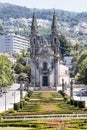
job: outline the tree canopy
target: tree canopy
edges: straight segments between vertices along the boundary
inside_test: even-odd
[[[6,57],[2,55],[0,57],[0,87],[6,87],[12,84],[14,80],[13,71],[12,73],[12,68],[10,67],[12,67],[10,62],[7,57]]]
[[[66,36],[61,35],[60,40],[60,53],[62,57],[67,56],[71,55],[70,54],[71,48],[70,50],[71,43],[69,43],[65,37]]]
[[[87,57],[86,60],[85,58],[79,66],[79,69],[78,80],[80,83],[87,84]]]

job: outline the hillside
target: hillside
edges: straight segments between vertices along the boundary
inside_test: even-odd
[[[24,36],[29,36],[30,30],[27,28],[30,26],[31,22],[32,13],[35,12],[37,16],[38,22],[41,28],[39,28],[39,32],[42,34],[46,34],[50,33],[50,26],[49,26],[51,23],[53,12],[54,12],[53,9],[31,9],[24,7],[14,5],[10,4],[1,4],[0,2],[0,25],[3,27],[0,27],[1,30],[0,31],[4,29],[1,28],[4,28],[8,34],[10,32],[15,32],[17,34],[26,35]],[[61,10],[55,10],[58,18],[58,23],[60,32],[64,34],[67,38],[68,39],[73,42],[77,43],[77,42],[86,44],[87,38],[87,12],[78,13],[74,12],[70,12]]]

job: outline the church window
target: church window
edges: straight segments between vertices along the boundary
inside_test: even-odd
[[[37,63],[37,69],[39,69],[39,63]]]
[[[51,63],[51,69],[55,68],[54,67],[54,60],[52,60]]]
[[[33,41],[35,45],[36,42],[36,39],[34,37]]]
[[[43,70],[47,70],[47,62],[44,62],[43,65]]]
[[[56,44],[56,38],[54,38],[54,44]]]

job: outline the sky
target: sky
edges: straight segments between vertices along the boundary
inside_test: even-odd
[[[46,9],[52,9],[50,8],[54,9],[52,8],[56,9],[60,9],[68,11],[82,12],[87,11],[87,0],[0,0],[0,3],[9,3],[22,6],[25,6],[29,8],[33,8]]]

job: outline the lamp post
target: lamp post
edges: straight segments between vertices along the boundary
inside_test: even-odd
[[[70,85],[70,99],[73,99],[73,80],[71,80]]]
[[[14,89],[14,104],[15,102],[15,93],[16,91]]]
[[[23,99],[23,84],[21,80],[20,85],[20,101],[24,100]]]
[[[7,104],[6,101],[7,103],[6,98],[6,91],[5,94],[5,112],[6,110],[6,106]]]
[[[62,79],[62,92],[65,93],[65,88],[64,79]]]
[[[14,102],[15,104],[15,96],[16,90],[12,90],[14,91],[12,94]]]

